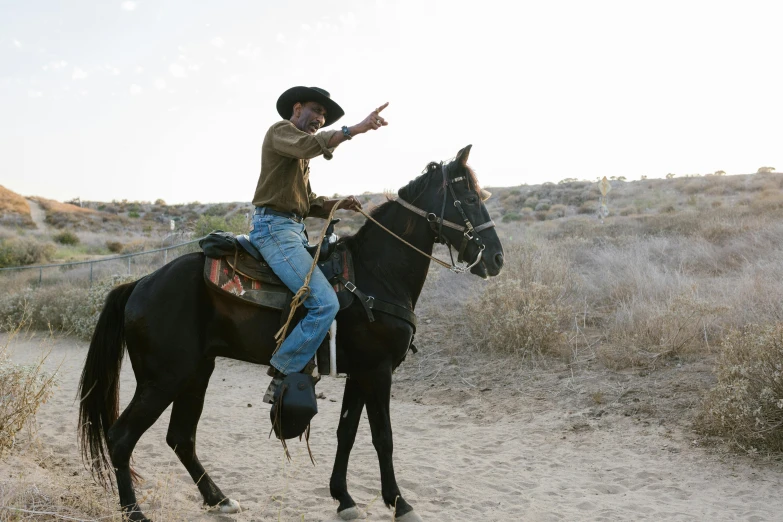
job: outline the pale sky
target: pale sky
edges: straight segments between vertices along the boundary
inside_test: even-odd
[[[318,194],[395,191],[417,175],[429,161],[449,160],[463,145],[474,144],[470,160],[483,186],[506,186],[602,176],[655,177],[715,172],[749,173],[764,165],[783,169],[783,3],[775,1],[494,1],[490,0],[262,1],[197,2],[180,0],[70,1],[0,0],[0,184],[18,193],[62,200],[78,197],[88,200],[165,200],[169,203],[251,201],[260,168],[260,145],[267,128],[279,119],[274,106],[279,94],[292,85],[325,87],[347,113],[337,126],[355,124],[386,100],[389,126],[340,145],[330,162],[318,157],[311,162],[311,183]]]

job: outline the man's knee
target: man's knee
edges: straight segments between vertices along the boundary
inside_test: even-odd
[[[330,321],[334,319],[338,312],[340,306],[336,294],[333,292],[323,297],[323,303],[322,307],[323,313]]]

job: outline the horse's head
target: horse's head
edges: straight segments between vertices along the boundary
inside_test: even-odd
[[[470,272],[485,278],[498,275],[503,265],[503,249],[484,202],[490,194],[480,188],[473,171],[467,165],[471,144],[459,151],[454,160],[446,164],[430,163],[422,175],[398,192],[401,199],[419,208],[425,212],[438,241],[455,247],[459,253],[459,261],[464,261],[472,265]]]

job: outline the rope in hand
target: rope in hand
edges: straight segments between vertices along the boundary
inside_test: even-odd
[[[288,317],[284,325],[278,331],[275,335],[276,345],[273,355],[277,352],[286,338],[287,330],[291,322],[298,307],[302,305],[310,293],[309,283],[312,275],[317,265],[320,249],[327,230],[331,222],[336,211],[342,202],[348,198],[344,198],[339,200],[334,204],[326,221],[326,224],[320,234],[317,244],[319,249],[315,255],[309,271],[301,287],[292,298]]]

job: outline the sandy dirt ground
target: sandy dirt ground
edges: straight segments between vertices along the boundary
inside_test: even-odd
[[[448,369],[426,379],[404,367],[397,375],[391,410],[394,432],[396,475],[403,494],[425,521],[688,520],[783,521],[783,464],[724,453],[700,445],[686,426],[645,414],[632,384],[621,376],[609,384],[570,377],[561,371],[540,370],[515,383],[483,387]],[[320,414],[314,419],[311,446],[318,466],[312,467],[303,443],[292,442],[293,462],[286,464],[279,442],[269,438],[269,407],[259,401],[268,381],[264,367],[220,359],[212,379],[198,433],[198,453],[208,472],[225,493],[242,504],[243,512],[228,516],[203,509],[197,489],[165,441],[169,411],[143,436],[134,453],[134,464],[145,480],[137,492],[147,515],[157,521],[338,521],[328,487],[344,380],[326,377],[316,387],[326,397],[319,401]],[[88,344],[69,338],[38,338],[14,339],[8,348],[16,362],[29,362],[48,351],[47,369],[58,368],[59,384],[55,395],[38,413],[37,457],[25,456],[33,450],[19,452],[0,463],[0,485],[51,490],[56,483],[61,491],[91,491],[109,509],[116,498],[93,489],[78,489],[91,481],[81,464],[76,439],[77,403],[74,398]],[[392,521],[392,516],[381,500],[378,465],[365,416],[350,460],[348,480],[349,490],[370,521]],[[122,371],[121,399],[124,406],[136,386],[129,363]],[[688,382],[690,376],[682,374],[678,380]],[[420,363],[408,360],[410,370]]]

